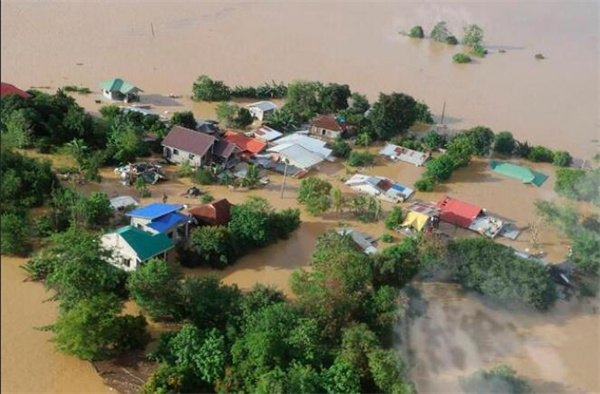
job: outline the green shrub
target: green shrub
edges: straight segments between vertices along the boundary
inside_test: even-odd
[[[433,130],[429,130],[425,135],[422,142],[425,147],[430,150],[436,150],[440,148],[444,148],[447,142],[445,136],[442,135]]]
[[[192,90],[193,91],[192,98],[199,101],[227,101],[231,96],[230,88],[221,81],[214,81],[205,75],[202,75],[194,82]]]
[[[1,215],[1,231],[0,235],[1,243],[1,254],[11,254],[21,256],[25,256],[29,253],[31,246],[29,236],[29,223],[26,217],[12,213],[7,213]]]
[[[540,146],[536,146],[532,148],[527,157],[528,160],[535,162],[543,162],[552,163],[554,159],[554,155],[552,151],[546,147]]]
[[[418,191],[425,192],[429,192],[433,191],[436,182],[431,178],[429,177],[423,177],[415,182],[415,187]]]
[[[201,200],[202,203],[209,203],[213,201],[214,201],[214,197],[208,193],[206,193],[202,195]]]
[[[92,93],[92,92],[89,88],[85,87],[80,87],[73,85],[68,85],[70,86],[65,86],[61,89],[65,92],[74,92],[86,95]]]
[[[424,38],[424,32],[422,27],[417,25],[412,28],[408,34],[409,37],[416,38]]]
[[[209,185],[214,184],[217,180],[212,170],[208,168],[198,168],[194,174],[193,177],[193,181],[201,185]]]
[[[350,154],[352,150],[349,144],[344,140],[340,137],[337,137],[332,144],[332,154],[336,157],[343,158],[347,158]]]
[[[471,58],[466,54],[460,53],[456,53],[458,54],[453,55],[453,62],[456,63],[462,64],[471,62]]]
[[[523,142],[516,141],[516,143],[515,148],[513,153],[518,157],[523,158],[527,158],[530,153],[532,149],[532,148],[527,141]]]
[[[357,167],[373,165],[376,160],[376,156],[370,153],[366,152],[356,152],[351,152],[347,161],[348,166]]]
[[[447,37],[451,35],[448,29],[447,28],[446,23],[445,21],[441,21],[437,23],[436,24],[430,34],[431,39],[438,42],[446,42]]]
[[[400,227],[404,220],[405,215],[401,207],[395,206],[390,213],[386,216],[385,221],[385,227],[390,230],[395,230]]]
[[[523,377],[519,377],[513,369],[507,366],[498,366],[488,371],[480,370],[466,378],[460,379],[460,386],[466,394],[494,393],[517,394],[527,394],[533,392]]]
[[[568,152],[564,151],[556,151],[555,153],[554,151],[553,163],[555,166],[562,167],[569,167],[572,163],[573,159],[571,155]]]
[[[487,53],[487,50],[483,47],[479,45],[474,45],[476,46],[473,46],[470,52],[473,56],[480,58],[484,58]]]
[[[494,152],[505,155],[510,156],[515,149],[516,142],[511,132],[503,131],[498,133],[495,137],[494,146]]]
[[[451,35],[446,38],[445,42],[450,45],[457,45],[458,43],[458,41],[456,37],[452,35]]]
[[[391,243],[395,241],[395,239],[392,235],[385,233],[387,234],[383,234],[380,239],[382,240],[380,241],[387,243]]]
[[[444,154],[428,162],[424,175],[424,178],[428,178],[435,182],[439,182],[444,181],[449,179],[455,169],[455,165],[453,160],[448,154]]]

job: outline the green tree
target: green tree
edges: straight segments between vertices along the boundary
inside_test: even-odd
[[[468,136],[463,134],[456,137],[448,144],[447,149],[447,156],[452,160],[454,168],[457,168],[466,166],[470,163],[471,157],[475,152],[475,148],[473,143],[473,139]]]
[[[462,64],[469,63],[473,60],[466,54],[462,53],[455,53],[452,58],[454,63]]]
[[[527,159],[534,162],[546,162],[551,163],[554,159],[554,153],[549,149],[542,146],[534,146],[531,150],[527,156]]]
[[[179,283],[181,276],[179,272],[166,261],[162,259],[152,259],[146,262],[129,276],[128,280],[127,287],[131,296],[140,307],[154,320],[176,319],[180,317],[182,303]]]
[[[336,113],[347,108],[348,108],[348,100],[351,96],[351,91],[348,85],[340,85],[335,83],[331,83],[322,87],[319,95],[321,111],[331,113]]]
[[[109,139],[107,148],[108,156],[117,163],[123,163],[134,162],[138,156],[141,156],[144,152],[144,147],[141,133],[135,129],[133,125],[129,123],[125,123],[121,127],[117,126],[113,126]]]
[[[371,145],[373,141],[373,138],[372,138],[370,133],[368,132],[362,131],[361,133],[360,131],[356,137],[356,145],[364,147],[367,147]],[[353,152],[349,152],[350,155]]]
[[[182,112],[175,112],[172,116],[170,122],[171,127],[177,125],[190,129],[195,130],[197,126],[197,122],[192,111],[184,111]]]
[[[435,41],[440,42],[445,42],[448,36],[450,36],[450,33],[446,25],[446,21],[441,21],[437,23],[436,24],[430,33],[430,37]]]
[[[1,231],[0,235],[1,243],[1,249],[2,254],[9,255],[13,254],[19,256],[26,256],[31,249],[30,235],[29,232],[30,224],[25,215],[20,215],[13,213],[6,213],[1,215]]]
[[[387,285],[399,288],[407,284],[419,271],[418,245],[414,238],[404,238],[400,243],[388,247],[373,257],[372,261],[373,273],[373,282],[379,286]]]
[[[514,153],[517,157],[526,158],[528,157],[532,149],[532,148],[527,141],[523,142],[517,141],[516,142]]]
[[[192,92],[192,99],[199,101],[227,101],[231,96],[231,89],[221,81],[215,81],[205,75],[202,75],[197,78],[193,85]]]
[[[460,380],[460,384],[465,393],[470,394],[491,393],[525,394],[533,392],[525,380],[517,375],[516,371],[506,365],[502,365],[493,368],[488,371],[480,370],[468,377]]]
[[[417,25],[412,28],[408,34],[409,37],[416,38],[424,38],[424,32],[422,27]]]
[[[257,164],[253,164],[248,167],[246,174],[242,180],[242,186],[251,189],[257,188],[260,183],[260,170]]]
[[[228,228],[235,240],[238,247],[242,250],[249,250],[256,247],[262,247],[276,240],[278,236],[275,232],[279,227],[274,225],[273,220],[275,212],[268,202],[262,198],[252,196],[243,204],[239,204],[231,208],[231,213],[232,219],[228,224]]]
[[[70,153],[73,157],[77,163],[79,172],[82,172],[87,160],[89,153],[89,148],[83,139],[74,139],[65,145]]]
[[[26,109],[21,109],[9,113],[9,114],[2,119],[3,124],[2,131],[2,146],[6,147],[25,148],[31,145],[33,138],[34,132],[32,123]]]
[[[140,195],[141,199],[150,195],[145,178],[141,177],[138,177],[134,183],[134,186],[136,190]]]
[[[572,157],[568,152],[564,151],[557,151],[555,152],[554,153],[553,160],[553,164],[558,167],[569,167],[572,163],[573,159]]]
[[[578,186],[580,181],[584,179],[586,175],[584,170],[578,169],[562,168],[556,169],[556,180],[555,184],[554,189],[558,194],[564,197],[575,200],[580,200],[580,195]]]
[[[477,126],[470,129],[466,130],[464,134],[470,139],[472,143],[473,153],[479,156],[485,156],[489,153],[491,148],[494,141],[495,136],[492,130],[486,127],[481,126]]]
[[[322,83],[303,81],[294,81],[288,85],[288,93],[286,103],[282,109],[289,112],[298,122],[305,122],[321,112],[320,94],[323,87]]]
[[[425,177],[432,180],[436,182],[440,182],[449,179],[453,172],[455,167],[454,161],[448,154],[444,154],[434,159],[429,161],[425,171]]]
[[[425,135],[423,139],[423,143],[426,148],[430,150],[436,150],[440,148],[444,148],[446,145],[446,138],[442,135],[433,130],[429,130]]]
[[[404,213],[401,207],[394,206],[390,212],[385,219],[385,227],[390,230],[396,230],[403,223],[404,219]]]
[[[279,110],[271,113],[267,115],[266,119],[263,120],[263,124],[274,129],[286,132],[293,131],[302,121],[297,119],[297,118],[290,110],[284,107]]]
[[[343,158],[347,158],[350,154],[352,150],[350,146],[345,140],[340,137],[337,137],[332,144],[332,154],[336,157]]]
[[[415,182],[415,187],[418,191],[425,192],[432,192],[436,183],[432,178],[428,176],[425,176]]]
[[[368,359],[370,374],[378,389],[382,392],[396,394],[408,394],[416,392],[410,383],[406,382],[406,368],[397,350],[391,349],[385,350],[381,349],[377,349],[368,354]]]
[[[331,204],[335,212],[339,214],[342,210],[345,204],[345,199],[340,188],[333,188],[330,193],[331,199]]]
[[[458,44],[459,43],[457,38],[453,35],[449,35],[445,40],[445,43],[449,45],[453,45],[453,46]]]
[[[252,116],[248,109],[239,106],[235,104],[219,103],[216,108],[217,118],[218,116],[219,121],[224,123],[226,127],[230,127],[240,129],[242,129],[249,125],[253,122]]]
[[[298,202],[305,204],[307,211],[313,215],[317,215],[326,211],[331,207],[330,192],[331,194],[332,185],[327,181],[312,175],[311,177],[303,179],[300,184],[297,198]]]
[[[278,303],[282,303],[286,301],[286,298],[282,291],[273,286],[268,286],[258,283],[254,287],[250,292],[246,293],[241,301],[240,309],[241,309],[243,318],[246,319],[252,314],[270,305]]]
[[[463,29],[463,33],[462,44],[472,47],[479,46],[483,45],[484,33],[483,29],[479,26],[475,24],[468,24]]]
[[[85,360],[99,360],[113,357],[123,352],[136,349],[142,349],[149,340],[146,321],[142,316],[120,315],[124,302],[113,295],[102,293],[90,298],[81,300],[70,310],[61,314],[56,323],[46,328],[55,333],[52,339],[59,351],[69,355],[73,355]]]
[[[338,357],[332,365],[322,373],[323,386],[328,394],[337,394],[341,393],[356,394],[361,392],[360,378],[352,365],[343,359]]]
[[[390,138],[398,133],[402,133],[412,126],[417,119],[418,114],[417,109],[417,102],[411,96],[400,93],[385,94],[381,93],[378,100],[373,106],[372,112],[368,115],[380,139],[385,140]]]
[[[510,156],[515,149],[516,142],[511,132],[503,131],[498,133],[495,137],[494,148],[494,152],[505,155]]]
[[[113,217],[113,210],[107,195],[104,193],[96,192],[92,192],[89,197],[83,200],[83,214],[87,225],[92,228],[99,227],[108,224],[109,220]]]
[[[416,117],[416,121],[428,124],[431,124],[435,122],[433,122],[433,118],[431,112],[429,108],[426,103],[420,102],[416,102],[415,107]]]
[[[188,240],[185,245],[183,253],[181,253],[181,260],[182,264],[192,267],[199,266],[209,266],[215,268],[223,269],[234,262],[237,254],[235,248],[235,244],[232,236],[227,228],[223,226],[204,226],[193,230]]]
[[[376,155],[366,152],[360,152],[354,151],[350,153],[347,162],[348,166],[357,167],[368,166],[373,165],[376,161]]]

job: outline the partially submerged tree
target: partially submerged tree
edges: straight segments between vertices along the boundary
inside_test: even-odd
[[[450,36],[450,33],[446,25],[446,21],[441,21],[437,23],[436,24],[430,33],[430,37],[435,41],[441,42],[445,42],[448,36]]]
[[[483,29],[479,26],[475,24],[468,24],[463,29],[463,33],[462,44],[473,47],[483,45],[484,33]]]
[[[215,81],[205,75],[202,75],[197,78],[193,85],[192,92],[192,99],[200,101],[227,101],[231,96],[231,89],[221,81]]]

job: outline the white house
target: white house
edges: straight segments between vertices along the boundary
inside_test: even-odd
[[[103,95],[108,99],[115,101],[122,101],[127,102],[139,100],[139,93],[144,91],[121,78],[115,78],[110,80],[106,81],[100,83],[99,86],[102,90]]]
[[[417,166],[421,166],[430,158],[430,154],[425,152],[421,152],[388,143],[384,148],[380,150],[380,154],[388,157],[394,161],[403,161]]]
[[[359,232],[354,229],[349,228],[345,228],[338,231],[338,234],[343,235],[347,235],[351,236],[354,242],[362,249],[365,254],[375,254],[378,250],[374,245],[375,241],[372,237],[365,233]]]
[[[250,104],[247,106],[253,117],[254,117],[261,121],[269,114],[274,112],[279,108],[275,104],[269,101],[261,101]]]
[[[266,151],[278,152],[277,151],[285,148],[285,145],[300,145],[300,146],[325,160],[332,162],[335,160],[331,149],[326,148],[326,142],[315,138],[309,137],[297,131],[296,133],[280,138],[272,142],[275,146]]]
[[[163,155],[166,160],[173,163],[182,164],[187,162],[194,167],[200,167],[211,162],[213,158],[213,152],[214,146],[217,141],[215,137],[204,133],[178,126],[174,126],[162,141],[163,151]]]
[[[389,179],[384,177],[358,174],[356,174],[349,179],[345,184],[360,193],[367,194],[392,203],[402,202],[409,198],[414,192],[414,190],[393,182]]]
[[[134,271],[146,261],[153,258],[161,258],[166,259],[169,252],[174,246],[171,240],[163,233],[151,234],[133,226],[126,226],[117,230],[116,232],[103,235],[100,240],[102,248],[113,252],[110,262],[117,267],[127,271]]]
[[[153,203],[129,212],[125,214],[131,218],[131,226],[138,228],[151,234],[165,234],[170,239],[174,241],[188,237],[190,217],[179,212],[185,208],[181,205],[177,205],[160,203]]]

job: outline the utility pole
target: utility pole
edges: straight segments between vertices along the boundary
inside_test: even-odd
[[[440,122],[443,127],[444,122],[445,110],[446,105],[446,101],[444,101],[442,113],[441,117],[441,121]]]
[[[282,185],[280,198],[283,199],[284,192],[287,173],[288,164],[289,160],[286,158],[285,160],[284,158],[284,163],[285,163],[283,180]]]

